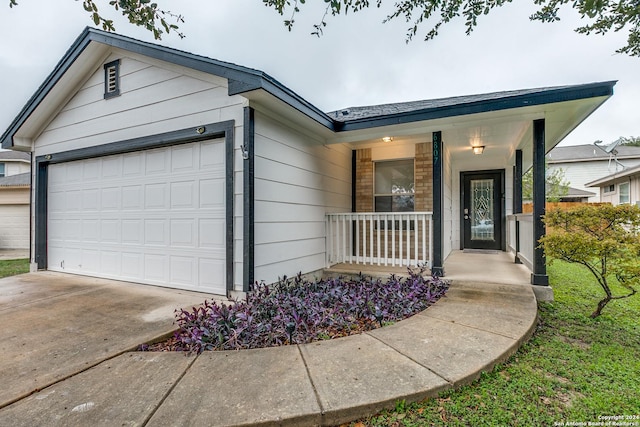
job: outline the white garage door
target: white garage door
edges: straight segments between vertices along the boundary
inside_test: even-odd
[[[5,249],[29,249],[29,244],[30,208],[28,204],[20,205],[0,205],[0,248]]]
[[[48,178],[48,269],[58,271],[220,294],[225,294],[225,164],[224,141],[215,140],[50,165]]]

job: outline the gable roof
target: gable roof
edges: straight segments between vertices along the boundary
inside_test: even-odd
[[[632,167],[616,173],[611,174],[602,178],[595,180],[585,184],[586,186],[591,187],[600,187],[614,183],[617,179],[634,176],[636,175],[640,175],[640,165]]]
[[[4,177],[0,178],[0,187],[26,187],[30,186],[31,179],[30,172],[25,173],[17,174]]]
[[[568,187],[568,193],[563,197],[589,197],[596,196],[596,193],[584,190],[571,187]]]
[[[485,94],[352,108],[325,113],[266,73],[258,70],[119,35],[87,27],[80,35],[0,138],[3,149],[15,147],[14,138],[21,128],[38,110],[40,106],[61,93],[78,72],[82,70],[82,64],[98,46],[119,48],[228,79],[228,95],[242,94],[250,99],[252,95],[259,92],[267,94],[296,110],[333,132],[340,132],[464,115],[592,98],[612,96],[615,81],[490,93]]]
[[[610,156],[601,149],[591,144],[583,145],[555,147],[546,155],[550,163],[569,162],[591,161],[600,160],[608,160]],[[615,149],[618,152],[617,159],[630,158],[640,158],[640,147],[620,145]]]

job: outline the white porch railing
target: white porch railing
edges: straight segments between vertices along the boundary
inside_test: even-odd
[[[326,215],[326,261],[327,267],[338,263],[361,264],[392,266],[416,266],[420,264],[426,264],[430,269],[432,258],[432,212],[413,212],[411,213],[339,213]]]
[[[526,214],[520,214],[508,215],[507,221],[508,250],[514,253],[519,260],[531,270],[533,269],[534,250],[535,246],[533,240],[533,216],[530,212]]]

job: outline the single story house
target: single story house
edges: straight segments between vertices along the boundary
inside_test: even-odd
[[[0,249],[28,249],[30,244],[29,238],[30,232],[30,161],[31,157],[29,153],[16,151],[0,151]]]
[[[435,274],[446,275],[443,262],[452,251],[462,249],[508,250],[514,233],[507,226],[508,216],[521,211],[521,173],[533,165],[535,182],[544,183],[544,156],[551,149],[613,94],[614,81],[350,108],[325,113],[264,72],[87,27],[1,137],[2,148],[33,153],[33,194],[32,267],[221,294],[247,291],[254,281],[274,282],[282,275],[317,272],[334,263],[401,265],[427,263]],[[534,186],[534,213],[530,228],[519,231],[533,242],[543,235],[544,185]],[[533,285],[548,285],[542,250],[530,243]]]
[[[560,202],[571,202],[588,203],[590,197],[595,197],[596,193],[575,188],[569,187],[566,194],[560,197]]]
[[[586,184],[590,187],[596,187],[599,191],[601,201],[611,203],[612,205],[629,204],[634,204],[640,206],[640,165],[638,165],[593,181]]]
[[[588,184],[596,178],[601,178],[640,164],[640,147],[619,145],[616,148],[616,154],[606,153],[603,149],[592,144],[585,144],[573,146],[561,146],[553,148],[547,155],[547,167],[551,170],[562,169],[565,178],[573,188],[587,192],[591,190]],[[588,196],[587,202],[605,202],[598,192]]]

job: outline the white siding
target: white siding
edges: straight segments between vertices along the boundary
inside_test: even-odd
[[[184,128],[231,119],[242,120],[242,106],[246,104],[245,99],[239,96],[228,97],[226,80],[205,74],[198,74],[194,78],[194,71],[156,61],[130,53],[115,52],[105,62],[120,58],[120,96],[103,100],[103,82],[104,74],[101,63],[93,74],[54,118],[35,141],[36,156],[167,132]]]
[[[587,187],[585,184],[612,174],[616,172],[616,166],[615,162],[606,160],[600,160],[596,161],[589,161],[568,163],[553,163],[548,165],[548,169],[551,171],[558,169],[563,169],[565,178],[571,187],[596,193],[596,196],[589,198],[588,202],[605,202],[610,200],[601,199],[597,187]],[[640,164],[640,159],[625,159],[621,161],[627,168]],[[617,171],[621,171],[622,167],[618,165]]]
[[[640,200],[640,176],[635,175],[635,176],[620,178],[614,181],[613,180],[615,188],[613,192],[604,192],[605,188],[612,184],[611,182],[606,186],[592,189],[600,194],[602,203],[611,203],[612,205],[616,205],[620,204],[620,183],[629,183],[629,204],[636,205]]]
[[[29,204],[16,204],[14,205],[0,205],[0,216],[2,219],[0,222],[0,249],[27,249],[29,246]]]
[[[4,161],[0,160],[0,163],[5,163],[5,176],[10,176],[18,174],[25,173],[30,171],[30,163],[26,162]]]
[[[343,145],[327,146],[256,111],[255,119],[255,280],[273,282],[283,275],[292,276],[299,272],[307,273],[323,268],[325,264],[325,212],[349,212],[351,208],[351,149]]]

